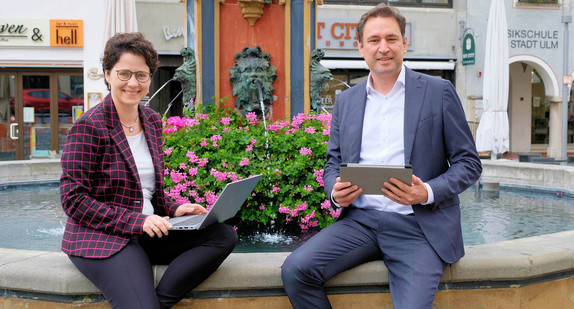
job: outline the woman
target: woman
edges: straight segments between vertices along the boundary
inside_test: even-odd
[[[156,112],[139,104],[149,90],[151,76],[159,65],[158,56],[151,43],[139,33],[116,34],[106,44],[102,61],[106,84],[111,93],[100,104],[86,112],[73,126],[68,135],[62,158],[63,173],[60,182],[62,204],[68,218],[61,247],[76,267],[98,287],[113,308],[168,308],[176,304],[188,293],[213,273],[231,252],[237,243],[237,234],[231,226],[217,223],[199,231],[167,231],[172,227],[167,218],[185,215],[207,213],[206,209],[197,204],[179,204],[167,199],[163,189],[162,120]],[[169,264],[160,282],[155,288],[151,264]]]

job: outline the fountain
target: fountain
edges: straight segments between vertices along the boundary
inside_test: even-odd
[[[466,256],[456,263],[447,267],[434,303],[441,307],[457,307],[461,304],[470,304],[476,307],[512,307],[518,304],[534,308],[568,308],[572,306],[572,281],[574,270],[574,231],[558,233],[481,245],[466,245]],[[0,249],[0,289],[4,290],[0,301],[0,307],[17,307],[38,308],[66,306],[73,302],[76,307],[109,308],[96,287],[82,276],[63,253],[58,252]],[[282,289],[280,267],[288,252],[260,253],[233,253],[214,274],[191,293],[177,308],[209,307],[214,308],[292,308]],[[387,271],[382,262],[376,260],[340,274],[328,282],[326,288],[334,307],[346,308],[360,306],[368,308],[375,306],[390,306],[390,295],[388,291]],[[574,197],[574,167],[555,166],[499,160],[491,162],[487,159],[484,163],[483,177],[486,181],[499,182],[507,186],[521,186],[530,191],[535,187],[562,192],[564,196]],[[0,175],[7,181],[24,181],[38,178],[45,174],[47,165],[59,166],[57,160],[35,160],[35,162],[0,162]],[[158,280],[162,275],[166,266],[156,265],[153,270]],[[45,176],[56,180],[58,172]]]

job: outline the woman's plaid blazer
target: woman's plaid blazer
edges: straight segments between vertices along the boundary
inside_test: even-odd
[[[146,216],[142,214],[143,202],[143,194],[136,165],[110,94],[102,102],[82,115],[72,127],[67,137],[61,162],[63,172],[60,181],[60,192],[63,209],[68,216],[62,243],[62,249],[66,254],[90,258],[106,258],[121,250],[133,236],[143,233],[142,227]],[[156,215],[172,217],[179,204],[168,200],[163,189],[162,119],[153,109],[139,105],[139,115],[155,168],[156,190],[152,200]]]

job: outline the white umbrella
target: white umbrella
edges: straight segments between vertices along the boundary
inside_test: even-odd
[[[477,130],[476,137],[477,150],[480,152],[485,151],[492,151],[492,158],[496,158],[496,154],[503,153],[509,149],[509,126],[507,110],[509,87],[509,66],[508,62],[509,48],[507,34],[507,26],[505,10],[503,0],[492,0],[491,5],[488,22],[486,38],[484,73],[483,86],[483,98],[484,110]]]
[[[138,31],[136,14],[136,9],[135,0],[107,0],[106,11],[106,17],[104,35],[104,44],[110,38],[117,33],[136,32]]]

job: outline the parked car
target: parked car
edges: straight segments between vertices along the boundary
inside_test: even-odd
[[[36,112],[49,113],[50,107],[50,89],[28,89],[23,91],[23,107],[34,107]],[[59,112],[72,112],[72,106],[84,106],[84,100],[79,98],[74,97],[68,94],[58,90],[58,108]],[[14,98],[12,98],[10,102],[10,107],[14,110]]]

